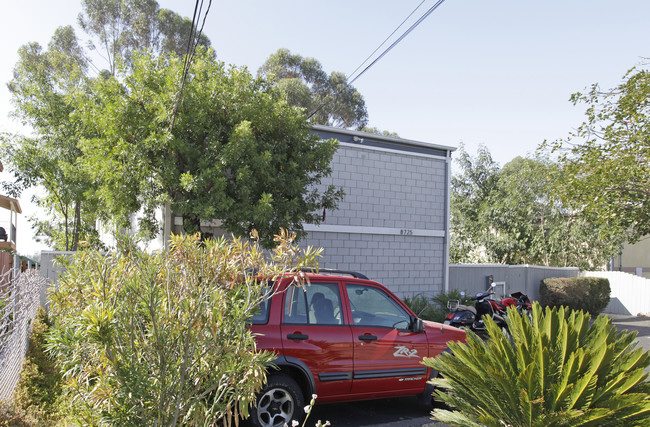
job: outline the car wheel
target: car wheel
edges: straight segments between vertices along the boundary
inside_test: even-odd
[[[304,405],[303,396],[299,386],[292,378],[284,374],[270,374],[267,379],[267,383],[258,395],[256,406],[252,408],[249,420],[252,425],[256,427],[282,427],[286,424],[290,426],[293,419],[300,422],[304,415],[303,409]]]

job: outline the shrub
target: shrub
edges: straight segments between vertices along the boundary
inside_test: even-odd
[[[277,248],[270,252],[263,251],[255,241],[200,240],[198,236],[172,236],[168,253],[144,254],[132,241],[120,241],[117,253],[104,256],[93,250],[80,251],[51,298],[56,324],[49,336],[49,348],[57,357],[64,375],[67,391],[74,397],[76,422],[85,425],[105,424],[124,425],[228,425],[238,418],[247,416],[249,407],[265,380],[265,370],[275,354],[256,351],[254,338],[246,326],[263,299],[268,281],[281,272],[312,264],[320,252],[311,250],[301,253],[293,244],[293,235],[276,236]],[[302,273],[294,273],[294,279],[300,283],[305,279]]]
[[[43,308],[39,307],[33,323],[33,329],[29,340],[29,344],[18,383],[14,395],[14,403],[19,410],[46,424],[51,424],[57,413],[57,404],[62,391],[62,378],[53,359],[45,351],[45,339],[49,329],[52,325],[47,313]]]
[[[453,353],[444,353],[434,359],[425,359],[425,364],[440,372],[443,378],[431,382],[449,392],[436,391],[437,396],[455,410],[437,409],[433,411],[434,419],[458,426],[507,426],[648,425],[650,418],[650,383],[644,381],[648,376],[643,370],[650,365],[650,353],[645,352],[634,343],[636,334],[624,331],[618,334],[609,317],[600,316],[590,325],[590,316],[581,311],[568,310],[563,307],[542,309],[539,303],[533,303],[531,319],[521,315],[513,308],[508,308],[508,320],[510,335],[506,334],[490,319],[485,320],[489,338],[485,341],[470,331],[467,332],[467,344],[448,343]]]
[[[584,277],[576,278],[550,278],[542,280],[540,287],[540,301],[543,306],[548,306],[552,307],[565,306],[571,309],[578,310],[583,310],[595,316],[601,313],[609,303],[611,290],[608,279],[604,278]]]
[[[14,402],[0,402],[0,426],[7,427],[30,427],[38,425],[38,421],[15,406]]]
[[[470,305],[474,305],[474,301],[471,301],[469,296],[462,295],[460,291],[453,290],[448,293],[441,292],[432,298],[428,298],[422,294],[418,294],[411,297],[404,298],[404,303],[417,315],[422,319],[438,322],[443,322],[448,311],[447,305],[449,300],[458,300],[461,304]]]

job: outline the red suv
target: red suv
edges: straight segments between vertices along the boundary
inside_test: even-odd
[[[275,352],[278,356],[274,363],[278,370],[270,369],[267,384],[259,394],[256,408],[252,408],[250,422],[256,426],[281,426],[304,417],[303,405],[311,400],[312,394],[318,394],[318,403],[369,399],[411,395],[419,395],[430,401],[432,386],[426,383],[435,373],[421,363],[424,357],[433,357],[446,350],[448,341],[465,341],[465,333],[461,329],[419,319],[407,306],[385,287],[358,273],[321,269],[318,274],[308,274],[310,285],[303,287],[290,285],[290,278],[280,279],[275,285],[273,294],[263,305],[252,321],[251,330],[256,333],[258,348]]]

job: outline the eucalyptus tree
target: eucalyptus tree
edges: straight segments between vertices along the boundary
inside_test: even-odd
[[[360,129],[366,125],[368,116],[363,96],[353,87],[348,83],[345,74],[338,72],[333,72],[329,75],[323,70],[320,62],[313,58],[305,58],[298,54],[292,54],[288,49],[279,49],[268,58],[258,71],[259,75],[266,76],[275,83],[290,104],[304,108],[306,113],[311,116],[312,123],[341,127],[352,127]]]

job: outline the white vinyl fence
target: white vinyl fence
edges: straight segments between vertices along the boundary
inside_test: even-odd
[[[650,279],[622,272],[606,271],[592,271],[590,272],[582,272],[581,275],[588,277],[600,277],[609,279],[611,290],[611,297],[610,302],[604,311],[613,314],[636,315],[640,313],[650,313]]]
[[[15,279],[11,280],[12,271],[4,274],[0,279],[3,286],[0,290],[0,401],[11,399],[21,371],[24,357],[27,350],[29,337],[31,332],[32,323],[39,305],[39,294],[46,281],[39,273],[33,270],[28,270],[23,273],[19,273]]]

